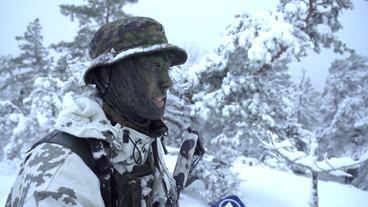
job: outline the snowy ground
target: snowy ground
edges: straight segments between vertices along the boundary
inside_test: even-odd
[[[308,178],[294,175],[289,173],[275,170],[262,166],[248,166],[239,162],[234,165],[234,171],[238,172],[243,181],[240,186],[240,194],[238,195],[247,207],[305,207],[309,197],[310,181]],[[320,207],[367,207],[368,203],[368,192],[360,190],[350,185],[344,185],[332,182],[319,181]],[[16,173],[15,167],[9,167],[9,164],[0,163],[0,206],[4,206],[7,194],[11,186],[14,181],[14,177]],[[205,202],[190,194],[190,191],[181,195],[180,206],[200,207],[204,207],[208,206]],[[176,158],[173,156],[167,156],[167,163],[169,168],[173,169]]]
[[[288,173],[270,169],[266,167],[258,166],[251,167],[243,165],[237,165],[234,167],[244,181],[241,184],[240,189],[241,195],[238,195],[246,205],[248,207],[303,207],[307,206],[311,186],[311,182],[309,178],[298,176]],[[368,192],[356,188],[350,185],[343,185],[338,183],[321,181],[319,183],[320,207],[366,207],[368,204]]]

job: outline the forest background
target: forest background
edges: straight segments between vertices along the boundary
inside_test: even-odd
[[[131,15],[141,15],[153,17],[164,24],[169,40],[186,48],[189,54],[188,64],[171,69],[171,75],[176,84],[171,90],[165,120],[171,128],[168,144],[175,147],[179,146],[183,139],[183,129],[190,125],[198,127],[209,154],[198,167],[194,179],[202,180],[206,185],[206,191],[201,192],[209,203],[236,190],[238,176],[229,169],[235,159],[241,156],[277,169],[310,176],[314,182],[325,173],[344,177],[346,181],[364,190],[368,190],[368,182],[365,178],[368,173],[367,151],[368,143],[368,69],[366,29],[363,25],[367,15],[368,1],[354,0],[265,1],[261,4],[250,1],[231,1],[203,10],[211,3],[167,2],[130,1],[114,0],[58,1],[59,7],[54,4],[47,10],[45,2],[34,0],[43,4],[43,12],[35,5],[27,6],[31,1],[18,1],[5,1],[1,6],[1,25],[3,29],[1,34],[0,67],[0,144],[5,148],[0,153],[3,162],[19,163],[30,145],[51,130],[62,105],[63,96],[69,92],[82,94],[85,89],[80,79],[80,75],[90,61],[85,52],[92,34],[101,26],[115,19]],[[36,12],[36,16],[26,15],[28,11]],[[57,8],[59,13],[47,14]]]

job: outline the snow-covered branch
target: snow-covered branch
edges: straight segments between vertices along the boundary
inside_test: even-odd
[[[324,172],[329,173],[336,176],[352,176],[342,170],[353,167],[354,167],[368,160],[368,151],[361,156],[357,159],[354,159],[348,156],[335,158],[337,157],[326,158],[328,157],[326,155],[323,160],[318,160],[316,155],[317,143],[315,137],[311,137],[310,149],[308,154],[305,152],[297,150],[288,139],[282,139],[276,134],[268,131],[268,141],[260,140],[265,147],[269,150],[285,160],[291,164],[299,166],[308,169],[313,172]],[[311,132],[310,136],[314,136]]]

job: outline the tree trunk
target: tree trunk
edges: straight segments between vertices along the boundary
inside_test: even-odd
[[[318,172],[311,171],[312,175],[312,180],[311,197],[309,202],[309,206],[312,207],[318,207],[319,205],[318,206],[319,201],[318,190]]]

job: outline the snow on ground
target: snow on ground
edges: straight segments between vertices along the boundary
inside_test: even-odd
[[[239,173],[240,178],[244,180],[240,183],[240,194],[238,195],[247,207],[306,207],[308,202],[310,186],[310,179],[306,177],[298,176],[289,173],[276,170],[263,166],[249,166],[240,162],[235,162],[233,170]],[[368,203],[368,192],[361,190],[349,185],[344,185],[337,183],[331,182],[319,181],[320,207],[366,207]],[[4,206],[7,195],[15,178],[16,171],[14,166],[4,163],[0,163],[0,206]],[[204,207],[208,206],[205,202],[201,200],[195,195],[191,195],[190,192],[186,192],[181,195],[180,202],[180,206],[185,207]],[[176,157],[175,155],[166,156],[168,168],[172,171],[175,167]],[[171,154],[178,151],[170,150]]]
[[[310,178],[295,175],[285,172],[274,170],[264,166],[247,166],[239,162],[234,165],[233,170],[239,173],[240,178],[244,180],[240,186],[241,195],[238,195],[244,203],[249,207],[303,207],[307,206],[310,194],[311,184]],[[319,181],[319,185],[320,207],[368,207],[368,192],[361,190],[350,185],[345,185],[333,182]]]

